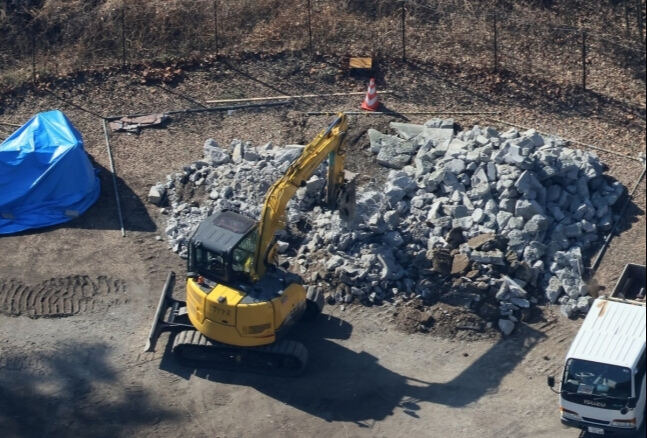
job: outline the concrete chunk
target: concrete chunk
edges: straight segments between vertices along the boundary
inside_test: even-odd
[[[491,233],[484,233],[471,238],[467,241],[467,245],[471,248],[478,251],[481,247],[490,242],[496,242],[496,236]]]
[[[470,260],[466,254],[459,253],[454,256],[452,261],[451,274],[454,275],[461,275],[465,274],[468,270],[470,266]]]
[[[493,264],[502,266],[505,265],[504,253],[497,249],[492,251],[472,251],[469,256],[470,260],[480,263],[485,264]]]
[[[531,201],[522,199],[520,199],[516,202],[515,209],[515,215],[523,217],[525,220],[529,220],[532,216],[540,214],[543,215],[544,211],[540,204],[536,201],[532,200]]]
[[[396,136],[384,134],[374,129],[370,128],[367,133],[369,138],[370,146],[370,150],[375,154],[379,153],[382,147],[386,146],[393,149],[404,141]]]
[[[457,157],[466,153],[467,151],[466,147],[466,143],[461,140],[455,138],[450,141],[447,150],[445,154],[446,157]]]
[[[148,201],[154,205],[161,206],[166,196],[166,189],[164,185],[160,184],[156,184],[150,188],[148,196]]]
[[[555,303],[563,291],[560,280],[557,276],[551,276],[549,280],[548,284],[545,290],[545,294],[547,298],[551,303]]]
[[[213,139],[207,139],[204,144],[203,149],[203,153],[204,159],[214,165],[218,165],[223,164],[230,162],[230,158],[229,154],[219,147],[217,142]]]
[[[451,160],[445,164],[445,169],[457,175],[461,174],[465,169],[466,165],[465,166],[465,161],[460,159],[453,159]]]
[[[501,331],[505,336],[509,336],[514,330],[515,326],[514,322],[508,319],[499,319],[498,322],[498,326]]]
[[[406,123],[390,122],[390,127],[397,132],[399,136],[406,140],[410,139],[419,135],[425,128],[423,125],[419,125]]]

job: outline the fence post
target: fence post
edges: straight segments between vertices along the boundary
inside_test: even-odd
[[[218,21],[218,4],[217,0],[213,0],[213,14],[214,12],[213,19],[214,19],[213,24],[214,35],[215,53],[217,57],[219,53],[219,44]]]
[[[31,58],[32,82],[35,83],[36,81],[36,40],[35,33],[36,27],[32,17],[32,22],[30,28],[29,26],[31,38]]]
[[[625,28],[626,38],[629,39],[631,35],[630,26],[629,2],[630,1],[626,0],[625,0],[624,4],[625,14]]]
[[[122,68],[126,68],[126,49],[125,26],[125,9],[126,5],[125,2],[122,2],[121,12],[120,16],[121,22],[121,45],[122,51],[121,55],[122,61]]]
[[[636,5],[636,16],[638,24],[638,31],[639,35],[638,36],[639,44],[644,47],[645,41],[643,38],[643,25],[642,6],[642,2],[641,0],[637,0],[635,1]]]
[[[311,16],[311,0],[307,0],[307,16],[308,36],[309,40],[308,38],[309,43],[308,44],[308,48],[311,55],[312,53],[313,48],[312,41],[312,37]]]
[[[581,60],[582,66],[582,89],[586,91],[586,35],[586,30],[582,30],[582,41],[581,52],[582,62]]]
[[[493,17],[493,55],[494,67],[494,71],[497,72],[499,71],[498,54],[498,35],[497,18],[497,14],[498,13],[494,12]]]
[[[402,61],[406,63],[406,42],[405,37],[406,33],[405,22],[405,3],[403,0],[401,3],[401,19],[402,41]]]

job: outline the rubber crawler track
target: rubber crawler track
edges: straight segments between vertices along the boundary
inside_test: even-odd
[[[267,346],[257,347],[237,347],[219,343],[208,339],[199,332],[194,330],[188,330],[178,333],[174,338],[172,350],[181,363],[199,368],[213,368],[270,375],[285,376],[297,376],[303,373],[308,359],[308,352],[301,343],[289,340],[283,340]],[[211,358],[190,358],[185,356],[187,348],[203,354],[207,354]],[[287,360],[290,365],[282,365]]]
[[[33,286],[27,285],[15,279],[0,279],[0,313],[15,316],[25,315],[33,318],[42,317],[63,317],[85,312],[105,309],[111,305],[126,301],[126,284],[123,280],[104,276],[92,277],[81,275],[73,275],[65,277],[51,278]]]

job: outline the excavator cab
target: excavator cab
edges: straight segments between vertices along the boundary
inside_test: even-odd
[[[252,268],[256,249],[258,242],[258,230],[256,221],[248,217],[229,210],[224,210],[209,217],[200,224],[189,242],[187,266],[188,270],[187,277],[196,277],[201,276],[215,282],[230,283],[247,282],[251,281]]]

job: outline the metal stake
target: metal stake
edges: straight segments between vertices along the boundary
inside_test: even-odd
[[[405,62],[406,60],[406,43],[405,36],[406,32],[405,23],[405,5],[404,0],[401,4],[401,19],[402,41],[402,61]]]
[[[125,232],[122,213],[119,195],[117,185],[116,175],[113,157],[111,150],[109,139],[109,136],[107,128],[106,120],[105,117],[102,121],[105,139],[109,158],[111,168],[113,187],[115,193],[115,197],[117,206],[118,214],[122,237],[125,237]]]
[[[35,83],[36,81],[36,53],[35,32],[35,25],[34,27],[32,23],[31,30],[31,41],[32,73],[32,82]]]
[[[582,32],[582,45],[581,49],[582,63],[582,89],[586,91],[586,73],[587,75],[586,68],[586,32],[584,29]]]
[[[309,44],[308,49],[309,47],[309,52],[312,53],[313,46],[312,45],[312,38],[311,17],[311,0],[307,0],[307,22],[308,30]]]
[[[126,68],[126,49],[125,26],[125,2],[122,3],[121,14],[121,31],[122,61],[122,68]]]
[[[494,67],[494,72],[498,72],[499,68],[498,67],[498,37],[497,20],[497,16],[496,11],[493,16],[493,45]]]
[[[218,22],[218,4],[217,0],[213,0],[214,22],[213,24],[214,28],[214,34],[215,52],[217,56],[219,52],[219,43]]]

